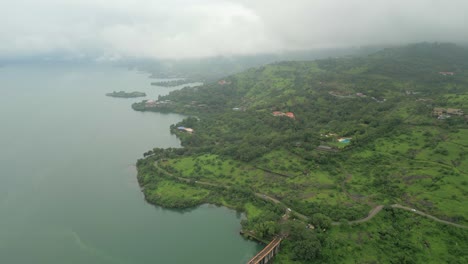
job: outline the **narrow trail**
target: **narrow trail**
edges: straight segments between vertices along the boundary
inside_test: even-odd
[[[356,224],[363,223],[369,221],[377,215],[384,207],[383,205],[379,205],[375,207],[369,212],[369,213],[367,217],[360,219],[352,221],[349,221],[350,224]]]
[[[389,207],[400,209],[403,210],[420,215],[435,221],[441,223],[453,226],[459,228],[468,229],[468,226],[458,224],[444,220],[438,218],[429,214],[398,204],[394,204]],[[232,187],[223,185],[202,181],[193,181],[192,179],[176,176],[169,172],[163,169],[158,165],[158,161],[155,161],[154,164],[155,168],[176,179],[189,183],[193,183],[206,186],[220,187],[228,189]],[[373,208],[366,217],[357,220],[349,221],[348,224],[358,224],[363,223],[369,221],[375,217],[384,207],[384,205],[378,205]],[[253,193],[258,197],[264,200],[278,204],[282,205],[289,209],[284,203],[279,200],[275,198],[262,193]],[[311,219],[309,217],[294,210],[290,209],[297,217],[304,221],[308,221]],[[332,222],[332,226],[338,226],[342,224],[339,222]],[[352,177],[348,174],[346,181]]]

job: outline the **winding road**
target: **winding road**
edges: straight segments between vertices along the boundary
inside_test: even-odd
[[[453,226],[459,228],[468,229],[468,226],[458,224],[444,220],[438,218],[429,214],[419,211],[413,208],[408,207],[398,204],[394,204],[389,206],[391,207],[403,210],[420,215],[435,221],[441,223]],[[223,185],[202,181],[193,181],[192,179],[176,176],[158,166],[158,161],[155,161],[154,164],[155,168],[165,173],[165,174],[184,182],[191,182],[197,184],[206,186],[219,187],[229,189],[230,186]],[[361,219],[350,221],[347,223],[352,224],[358,224],[363,223],[369,221],[377,215],[384,207],[384,205],[377,205],[371,210],[367,216]],[[262,193],[254,193],[257,197],[267,201],[282,205],[286,208],[288,206],[279,200],[275,198]],[[290,209],[297,217],[304,221],[308,221],[311,219],[305,215],[298,212],[292,209]],[[332,222],[332,225],[337,226],[342,224],[339,222]]]
[[[394,204],[390,207],[397,208],[412,212],[433,220],[437,222],[449,225],[460,228],[468,229],[468,226],[458,224],[454,223],[444,220],[438,218],[420,211],[402,205],[396,204]]]

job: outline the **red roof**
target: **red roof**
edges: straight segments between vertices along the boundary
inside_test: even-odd
[[[286,116],[290,118],[295,119],[295,117],[294,113],[290,112],[285,113]]]

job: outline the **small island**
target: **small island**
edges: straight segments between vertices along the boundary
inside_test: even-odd
[[[169,87],[173,87],[188,84],[195,82],[194,80],[188,79],[179,79],[175,80],[159,81],[151,82],[151,85],[156,86]]]
[[[121,91],[117,92],[115,91],[111,93],[107,93],[106,96],[122,98],[128,98],[145,97],[146,95],[146,93],[142,92],[136,92],[138,91],[132,92],[127,92]]]

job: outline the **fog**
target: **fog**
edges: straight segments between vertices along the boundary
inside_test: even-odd
[[[468,0],[294,0],[290,1],[270,0],[79,0],[1,0],[0,5],[0,58],[20,56],[44,56],[54,54],[65,54],[70,58],[93,57],[98,60],[111,61],[123,58],[191,58],[224,55],[243,55],[284,51],[386,44],[401,44],[413,42],[431,41],[467,43],[468,21],[466,14]]]

